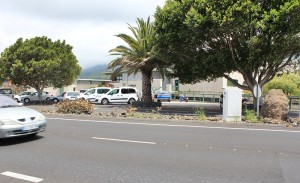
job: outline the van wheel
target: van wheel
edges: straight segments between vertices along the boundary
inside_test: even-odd
[[[105,98],[101,100],[101,104],[103,105],[107,105],[109,103],[108,99]]]
[[[136,101],[135,99],[131,98],[130,100],[129,98],[128,104],[131,104]]]

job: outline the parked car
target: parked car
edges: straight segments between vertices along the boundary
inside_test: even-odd
[[[92,88],[90,89],[80,96],[82,99],[92,101],[90,102],[95,102],[96,98],[99,97],[97,98],[102,97],[100,96],[106,93],[112,89],[108,87],[98,87],[96,88]]]
[[[21,97],[21,102],[28,103],[31,101],[37,101],[39,100],[38,96],[38,92],[34,92],[29,95],[26,95]],[[43,92],[42,95],[42,100],[49,100],[51,96],[49,92]]]
[[[132,87],[119,87],[121,88],[117,88],[113,89],[107,93],[100,96],[96,98],[96,102],[106,105],[109,103],[126,103],[131,104],[139,99],[139,93],[137,89]]]
[[[86,93],[85,92],[89,89],[81,89],[79,90],[80,94]]]
[[[0,95],[4,95],[10,97],[10,98],[14,98],[13,92],[11,88],[0,88]]]
[[[67,91],[64,97],[65,97],[65,100],[74,100],[79,99],[80,95],[80,92],[78,91],[69,91],[68,93]]]
[[[80,92],[76,91],[68,91],[70,92],[65,92],[60,95],[56,96],[51,96],[49,99],[53,101],[55,103],[60,102],[66,100],[75,100],[80,98]]]
[[[28,91],[24,91],[14,96],[14,100],[18,102],[21,102],[22,98],[22,97],[30,95],[35,92]]]
[[[32,109],[22,106],[22,104],[18,103],[11,98],[6,96],[0,95],[0,138],[8,138],[27,135],[35,135],[41,132],[45,131],[45,130],[47,124],[46,119],[44,115]]]
[[[165,100],[169,102],[171,101],[171,94],[167,91],[159,91],[157,95],[157,101],[160,101]]]

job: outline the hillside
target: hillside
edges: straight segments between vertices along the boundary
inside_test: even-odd
[[[93,66],[86,69],[82,70],[80,75],[79,78],[84,79],[109,79],[109,76],[106,75],[102,72],[105,72],[107,68],[107,64],[100,64]]]

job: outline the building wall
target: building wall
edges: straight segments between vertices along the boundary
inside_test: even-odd
[[[179,84],[179,91],[187,91],[196,92],[213,93],[219,93],[223,91],[223,78],[219,78],[214,81],[208,82],[201,82],[193,84]]]

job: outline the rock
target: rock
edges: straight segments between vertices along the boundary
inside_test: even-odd
[[[288,115],[289,109],[289,98],[285,95],[281,89],[271,89],[269,91],[264,99],[264,102],[262,106],[261,113],[264,118],[270,118],[280,120],[286,120]]]

